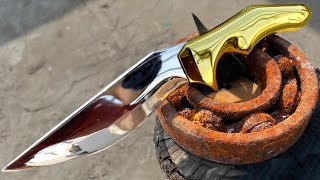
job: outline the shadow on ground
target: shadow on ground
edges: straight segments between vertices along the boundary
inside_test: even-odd
[[[0,45],[1,45],[26,33],[42,25],[62,16],[78,6],[85,4],[86,0],[58,0],[52,1],[30,0],[18,1],[20,0],[5,0],[0,2],[0,35]],[[308,25],[318,32],[320,27],[320,1],[314,0],[303,0],[299,1],[285,0],[271,0],[272,3],[303,3],[307,5],[311,9],[312,13],[312,17]]]
[[[52,1],[32,0],[25,0],[21,1],[17,0],[4,0],[0,2],[0,38],[0,45],[1,45],[7,42],[25,34],[30,31],[40,26],[58,18],[69,12],[71,10],[84,3],[87,0],[56,0]]]

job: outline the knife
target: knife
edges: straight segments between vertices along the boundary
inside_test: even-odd
[[[304,26],[310,17],[310,11],[305,5],[299,4],[289,5],[263,5],[249,6],[218,26],[208,31],[198,18],[193,14],[200,36],[178,44],[168,48],[152,52],[146,56],[104,88],[48,132],[1,170],[5,171],[16,171],[55,164],[80,157],[93,154],[108,148],[127,136],[154,112],[167,95],[186,82],[203,84],[209,86],[214,90],[219,90],[217,81],[216,70],[219,59],[224,53],[239,53],[247,56],[259,41],[269,35],[279,32],[287,32],[297,30]]]

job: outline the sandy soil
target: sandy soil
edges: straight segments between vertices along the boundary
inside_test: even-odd
[[[207,26],[214,27],[249,4],[248,1],[225,0],[221,1],[185,1],[181,0],[159,1],[94,0],[88,1],[76,0],[38,0],[1,0],[0,5],[0,112],[0,167],[4,166],[71,112],[150,51],[168,46],[181,37],[196,30],[191,16],[191,12],[195,13],[204,21]],[[109,149],[89,157],[83,158],[53,166],[15,173],[0,173],[0,179],[140,179],[165,179],[157,163],[152,138],[154,121],[150,120],[126,139]],[[306,1],[313,11],[313,17],[307,27],[295,33],[283,34],[283,36],[293,42],[305,52],[314,65],[320,66],[318,44],[320,37],[319,32],[320,26],[319,1]],[[254,0],[252,4],[274,3],[275,1]],[[291,1],[279,1],[283,3]]]

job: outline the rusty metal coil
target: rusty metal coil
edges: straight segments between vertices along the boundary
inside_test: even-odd
[[[264,90],[259,96],[251,100],[243,102],[237,103],[216,103],[210,98],[206,96],[202,93],[192,86],[188,86],[188,90],[186,92],[187,97],[190,102],[194,107],[207,109],[213,112],[217,115],[224,118],[238,119],[248,114],[268,109],[275,104],[280,94],[282,78],[281,73],[277,64],[275,60],[266,53],[259,49],[255,49],[249,56],[246,62],[246,66],[249,71],[258,81]]]
[[[257,48],[250,54],[245,64],[251,74],[257,81],[263,90],[259,96],[249,101],[237,103],[216,103],[196,88],[191,85],[186,84],[168,96],[168,97],[157,110],[160,121],[165,130],[180,146],[199,157],[217,162],[229,164],[246,164],[258,162],[268,159],[285,151],[297,141],[307,124],[315,107],[318,96],[318,82],[314,69],[300,50],[287,41],[277,36],[270,36],[263,41],[263,47]],[[232,124],[226,123],[232,119]]]

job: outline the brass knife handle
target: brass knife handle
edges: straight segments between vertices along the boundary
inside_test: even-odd
[[[254,47],[260,40],[269,35],[279,32],[288,32],[297,30],[301,28],[306,24],[312,14],[305,5],[299,4],[291,4],[289,5],[262,5],[248,6],[232,17],[223,23],[204,34],[196,38],[189,40],[179,52],[178,57],[190,83],[201,83],[209,86],[214,90],[218,90],[218,86],[216,72],[218,61],[224,53],[239,53],[244,55],[248,55],[252,51]]]

